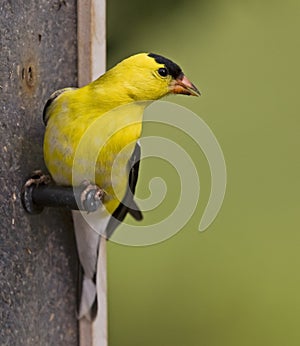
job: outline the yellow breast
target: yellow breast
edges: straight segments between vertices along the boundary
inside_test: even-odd
[[[127,163],[131,156],[141,132],[141,125],[144,106],[140,104],[127,104],[109,111],[99,108],[99,103],[95,104],[88,102],[79,102],[78,98],[74,98],[76,91],[66,92],[58,97],[50,108],[44,141],[44,156],[47,167],[53,178],[58,184],[75,186],[86,180],[96,184],[105,191],[106,195],[104,200],[107,210],[112,213],[124,196],[127,186],[129,172]]]

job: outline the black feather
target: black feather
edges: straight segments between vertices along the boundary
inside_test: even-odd
[[[117,227],[125,218],[128,213],[132,215],[135,219],[139,221],[143,219],[142,212],[138,208],[136,204],[133,199],[135,191],[138,178],[140,160],[141,152],[140,146],[137,142],[134,151],[128,163],[130,171],[129,172],[129,177],[127,190],[124,198],[112,215],[109,221],[106,230],[106,235],[108,240],[111,237],[114,231]]]
[[[43,112],[43,121],[45,125],[47,125],[48,117],[48,110],[50,106],[57,97],[66,91],[71,90],[77,89],[78,88],[73,88],[69,87],[71,88],[66,88],[55,91],[50,97],[47,101],[44,107]]]
[[[148,56],[154,58],[156,62],[160,64],[164,64],[168,71],[171,76],[175,79],[176,79],[184,74],[183,73],[181,69],[177,64],[170,60],[160,55],[153,53],[149,53]]]

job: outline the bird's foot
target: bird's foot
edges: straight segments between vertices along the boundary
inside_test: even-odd
[[[81,184],[82,187],[83,185],[83,191],[82,191],[80,199],[81,199],[81,204],[88,210],[92,211],[94,203],[95,205],[95,210],[98,210],[97,209],[99,205],[98,204],[96,208],[97,201],[98,202],[102,201],[105,194],[104,190],[97,186],[97,185],[93,184],[86,180],[84,180]]]
[[[51,183],[52,180],[50,176],[45,174],[40,170],[35,170],[37,171],[33,171],[29,179],[28,179],[24,185],[25,188],[28,188],[33,185],[39,186],[41,184],[47,185]]]
[[[37,205],[34,203],[33,198],[33,193],[36,188],[40,185],[49,185],[52,181],[50,176],[49,175],[45,175],[41,170],[35,170],[37,171],[33,171],[28,179],[24,184],[21,190],[21,199],[24,209],[30,214],[38,214],[42,212],[43,208],[43,206]]]

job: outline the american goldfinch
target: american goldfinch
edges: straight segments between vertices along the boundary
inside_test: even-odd
[[[91,317],[91,310],[96,311],[97,304],[95,279],[100,234],[109,238],[116,227],[125,217],[128,212],[138,220],[143,218],[133,200],[133,196],[137,180],[140,151],[138,140],[141,134],[143,110],[148,103],[171,93],[199,96],[200,92],[186,77],[179,66],[165,57],[151,53],[139,53],[124,60],[91,83],[81,88],[66,88],[53,93],[45,106],[44,113],[44,120],[46,127],[44,142],[44,157],[46,165],[54,181],[61,185],[72,185],[86,179],[95,184],[104,191],[103,205],[97,212],[86,215],[86,222],[78,212],[73,214],[74,220],[82,226],[75,230],[78,252],[84,274],[79,316]],[[85,176],[85,169],[93,165],[94,179]],[[79,178],[74,180],[76,173]]]

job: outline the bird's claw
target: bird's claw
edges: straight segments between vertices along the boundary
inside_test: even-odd
[[[99,205],[97,202],[101,202],[102,201],[105,194],[104,190],[98,187],[97,185],[93,184],[86,180],[84,180],[81,184],[84,188],[84,189],[81,194],[80,201],[81,199],[81,203],[85,208],[86,209],[92,211],[91,209],[94,209],[93,206],[95,203],[95,209],[96,211]]]
[[[39,214],[43,210],[43,206],[37,205],[33,202],[33,191],[40,185],[49,185],[52,181],[50,176],[49,175],[45,175],[41,170],[36,170],[31,173],[31,174],[28,180],[26,181],[21,190],[21,198],[23,206],[26,211],[31,214]]]
[[[51,183],[51,178],[50,176],[45,174],[40,170],[35,170],[37,171],[33,171],[29,179],[25,182],[24,187],[27,188],[33,185],[40,186],[38,185],[43,184],[47,185]]]

